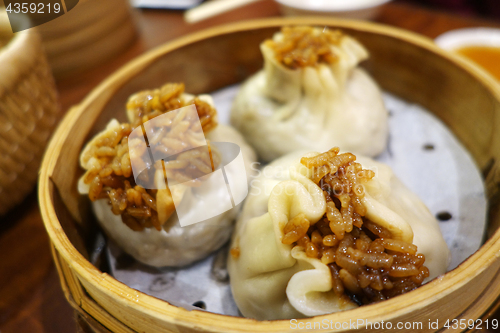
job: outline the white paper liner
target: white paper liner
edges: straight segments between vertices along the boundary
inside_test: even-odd
[[[433,214],[442,216],[451,215],[450,219],[439,223],[445,239],[452,254],[449,270],[453,269],[480,247],[485,229],[487,204],[481,175],[469,153],[439,119],[420,106],[406,102],[386,92],[383,97],[390,114],[389,120],[390,138],[387,149],[376,159],[389,165],[400,179],[423,200]],[[238,316],[239,312],[232,297],[225,267],[227,247],[192,265],[181,268],[154,268],[135,262],[125,267],[116,260],[125,254],[115,245],[109,242],[107,249],[111,272],[115,278],[133,288],[150,295],[167,301],[171,304],[183,307],[189,310],[204,308],[208,311],[228,315]],[[229,114],[233,100],[240,86],[234,85],[220,90],[212,94],[221,123],[229,123]]]

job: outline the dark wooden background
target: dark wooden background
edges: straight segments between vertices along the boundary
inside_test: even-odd
[[[60,288],[58,277],[49,250],[49,243],[39,211],[35,189],[32,194],[19,206],[0,219],[0,333],[36,332],[61,333],[82,332],[72,308],[67,303]],[[156,46],[185,34],[211,26],[248,19],[281,15],[276,3],[270,0],[264,0],[193,25],[185,24],[182,11],[152,10],[137,11],[135,18],[139,31],[139,37],[130,48],[112,60],[96,68],[76,77],[57,82],[63,114],[72,105],[79,103],[88,92],[114,71],[133,58]],[[500,27],[500,23],[487,19],[462,16],[442,11],[435,11],[414,5],[396,2],[386,5],[375,21],[403,28],[434,38],[447,30],[465,27],[480,26],[492,26]],[[498,312],[495,317],[500,317]]]

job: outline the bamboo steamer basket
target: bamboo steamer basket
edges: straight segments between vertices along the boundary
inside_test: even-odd
[[[7,16],[5,9],[0,9],[0,166],[0,215],[4,214],[15,205],[22,201],[35,186],[44,149],[55,126],[59,110],[55,85],[50,68],[45,57],[40,39],[37,33],[27,31],[13,34]],[[29,21],[27,17],[21,17],[11,23],[23,27],[29,27]]]
[[[128,47],[136,38],[136,29],[131,9],[128,0],[80,0],[76,6],[63,15],[35,28],[41,35],[46,52],[55,77],[58,79],[77,74],[100,64],[117,55]]]
[[[379,303],[344,312],[297,320],[303,322],[325,320],[344,323],[360,318],[372,322],[391,322],[394,328],[397,322],[422,322],[422,332],[432,332],[427,323],[439,320],[440,330],[447,319],[469,319],[486,318],[495,308],[495,301],[500,294],[500,233],[497,229],[500,224],[499,184],[500,174],[500,86],[486,73],[472,63],[438,48],[431,40],[409,32],[373,23],[322,18],[274,18],[221,26],[180,38],[149,52],[134,60],[103,82],[80,104],[71,109],[59,127],[46,153],[40,175],[39,192],[41,213],[53,246],[53,252],[64,290],[69,301],[95,330],[105,332],[291,332],[290,321],[264,321],[220,315],[203,311],[188,311],[128,287],[91,265],[85,245],[93,235],[85,198],[80,198],[76,191],[76,181],[82,173],[78,166],[78,157],[83,144],[113,117],[123,118],[123,107],[129,95],[141,89],[158,86],[167,81],[184,81],[189,91],[196,94],[209,92],[242,81],[263,66],[258,44],[283,26],[292,24],[326,26],[342,29],[362,42],[372,54],[365,66],[384,89],[410,101],[421,104],[442,119],[472,154],[479,168],[484,171],[490,207],[487,240],[478,251],[454,270],[410,293]],[[343,327],[331,332],[377,332],[377,328],[353,329]]]

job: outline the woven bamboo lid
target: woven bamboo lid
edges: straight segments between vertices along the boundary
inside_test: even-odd
[[[0,116],[0,215],[5,213],[13,206],[21,201],[31,190],[35,184],[38,174],[38,170],[46,144],[55,126],[59,109],[56,90],[51,71],[44,54],[39,36],[35,32],[26,30],[13,35],[5,10],[0,10],[0,44],[4,44],[0,49]],[[29,23],[27,18],[12,21],[12,24],[28,27]]]

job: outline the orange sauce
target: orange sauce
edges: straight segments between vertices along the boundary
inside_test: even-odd
[[[456,52],[472,60],[490,72],[494,76],[500,81],[500,47],[476,46],[471,46],[469,47],[464,47],[456,50]]]

